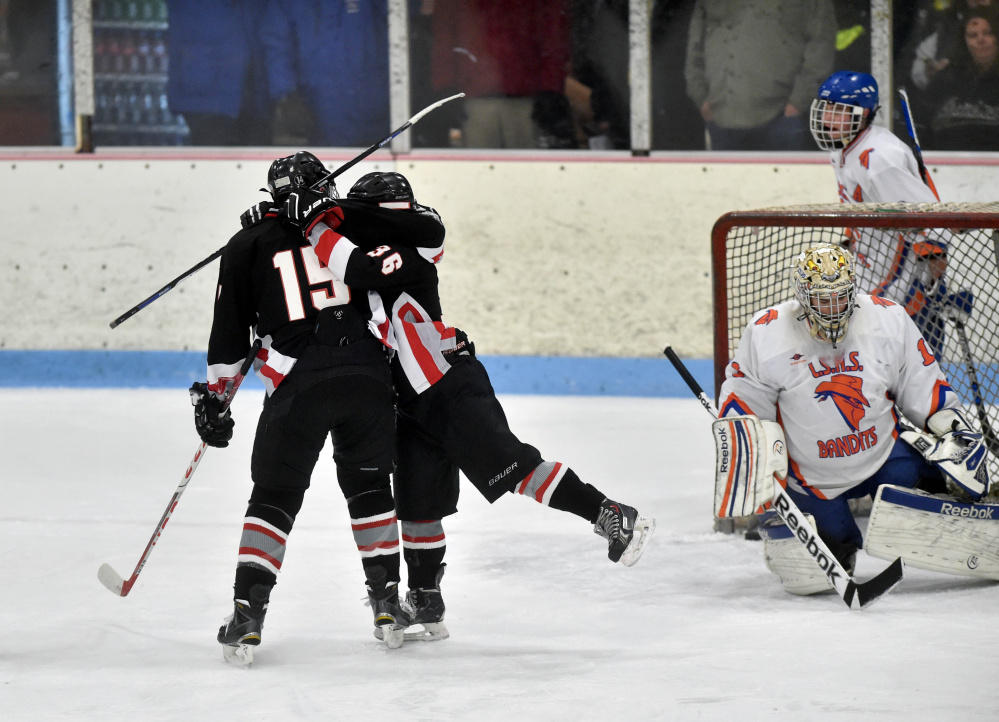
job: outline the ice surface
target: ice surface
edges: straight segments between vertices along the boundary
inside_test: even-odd
[[[185,390],[60,390],[0,389],[0,466],[3,475],[0,527],[4,584],[0,584],[0,717],[4,720],[532,720],[995,719],[994,696],[999,655],[992,643],[998,585],[909,569],[902,585],[868,611],[851,612],[836,595],[795,599],[764,568],[760,544],[711,532],[712,445],[707,416],[696,400],[502,396],[513,429],[550,459],[568,462],[585,481],[659,519],[657,532],[640,562],[631,569],[609,563],[604,542],[581,520],[518,497],[487,505],[469,484],[464,486],[459,514],[446,520],[449,565],[443,588],[451,639],[387,650],[373,638],[360,565],[329,453],[324,452],[294,531],[252,670],[225,665],[214,635],[230,608],[233,569],[249,482],[249,454],[262,390],[244,389],[235,401],[236,439],[226,450],[209,449],[131,594],[117,599],[96,580],[102,561],[128,577],[198,445]],[[857,577],[868,578],[886,563],[860,554]]]

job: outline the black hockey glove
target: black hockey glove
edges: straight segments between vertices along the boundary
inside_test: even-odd
[[[270,201],[264,201],[256,205],[252,206],[243,213],[240,217],[240,221],[242,228],[246,229],[258,223],[267,218],[276,218],[281,208]]]
[[[454,328],[456,346],[452,349],[446,349],[441,352],[445,359],[450,362],[456,356],[462,356],[475,357],[475,344],[468,339],[467,334],[458,328]]]
[[[220,413],[222,403],[220,398],[210,391],[205,383],[195,382],[189,390],[192,404],[195,408],[194,416],[197,433],[204,442],[210,446],[217,448],[226,448],[233,435],[234,422],[228,408]]]
[[[307,189],[298,189],[290,193],[284,201],[283,212],[287,219],[303,228],[303,234],[307,237],[316,223],[323,220],[333,231],[337,228],[344,217],[343,211],[335,199],[323,194]]]

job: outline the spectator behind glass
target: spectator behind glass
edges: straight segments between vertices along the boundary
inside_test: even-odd
[[[574,6],[573,21],[581,34],[575,56],[576,77],[592,89],[590,123],[585,126],[591,148],[598,147],[602,137],[606,147],[626,149],[630,146],[629,45],[629,0],[595,0],[587,4],[589,11],[579,9],[581,2]],[[688,32],[696,0],[653,0],[651,13],[652,149],[697,150],[704,148],[703,124],[697,107],[685,97],[684,60],[686,55]]]
[[[688,95],[699,108],[708,131],[711,150],[801,150],[813,148],[808,131],[808,110],[815,90],[833,70],[837,25],[831,0],[698,0],[691,22],[685,71]]]
[[[316,146],[367,147],[390,133],[387,19],[387,0],[271,0],[268,5],[264,25],[261,29],[262,47],[269,87],[279,107],[284,107],[293,94],[300,96],[312,117],[303,126],[311,129],[304,145]]]
[[[57,92],[56,31],[56,3],[33,0],[0,0],[0,145],[57,145],[60,141]]]
[[[167,87],[169,106],[172,112],[182,114],[189,127],[192,145],[226,146],[239,145],[259,146],[270,144],[268,97],[263,66],[260,60],[260,37],[258,33],[267,0],[218,0],[211,2],[192,0],[168,0],[168,34],[170,65]]]
[[[999,15],[994,8],[983,8],[969,13],[959,31],[963,41],[947,66],[938,73],[927,88],[921,113],[929,121],[929,134],[925,142],[927,148],[942,150],[999,151],[999,49],[995,32],[999,27]]]
[[[961,30],[970,13],[979,8],[992,6],[991,0],[960,0],[952,5],[940,8],[941,3],[934,2],[931,8],[925,10],[927,26],[932,27],[932,31],[923,37],[916,48],[909,77],[916,88],[925,89],[936,74],[946,68],[951,59],[964,43]]]
[[[563,93],[570,70],[571,41],[568,9],[565,0],[434,0],[433,9],[431,86],[442,96],[457,92],[465,92],[465,118],[461,127],[452,129],[450,145],[469,147],[495,148],[574,147],[575,141],[570,106]]]

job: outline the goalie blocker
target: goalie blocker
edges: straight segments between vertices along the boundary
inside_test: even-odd
[[[945,495],[932,495],[922,491],[890,485],[879,487],[872,509],[864,547],[869,555],[885,559],[903,558],[906,564],[928,570],[958,575],[999,580],[999,504],[963,503]]]
[[[774,476],[783,481],[787,477],[788,463],[785,439],[782,427],[777,422],[762,420],[752,414],[717,419],[712,426],[716,449],[716,464],[714,514],[717,519],[751,516],[758,513],[774,497]]]

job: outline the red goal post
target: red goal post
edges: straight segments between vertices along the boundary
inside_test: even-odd
[[[943,333],[938,361],[978,426],[983,419],[999,432],[999,412],[996,407],[999,390],[999,203],[891,204],[842,204],[794,206],[728,213],[719,218],[712,230],[715,399],[743,331],[754,312],[794,297],[788,274],[797,254],[808,246],[823,243],[844,243],[852,233],[883,233],[885,253],[893,253],[905,243],[928,234],[947,242],[946,288],[952,293],[965,289],[974,299],[970,317],[964,323],[968,353],[953,322],[942,323]],[[993,482],[999,480],[999,463],[994,452],[990,464]]]

